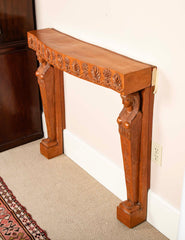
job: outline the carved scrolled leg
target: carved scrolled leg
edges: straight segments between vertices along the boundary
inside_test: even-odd
[[[44,112],[45,114],[47,128],[48,134],[48,138],[43,140],[40,145],[40,150],[43,155],[49,159],[59,155],[63,153],[63,130],[65,127],[65,115],[64,104],[63,81],[63,72],[59,71],[43,60],[39,58],[40,62],[40,66],[36,72],[36,76],[37,76],[41,94]]]

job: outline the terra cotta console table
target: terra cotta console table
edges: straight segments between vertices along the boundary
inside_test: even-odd
[[[112,89],[120,94],[124,105],[124,107],[119,116],[118,120],[124,164],[127,192],[127,201],[121,202],[117,209],[117,218],[122,222],[129,227],[133,227],[142,222],[146,219],[147,205],[147,192],[150,185],[150,168],[151,148],[152,126],[153,102],[154,99],[152,82],[156,71],[155,67],[129,58],[103,48],[84,42],[52,29],[45,29],[28,32],[28,46],[36,52],[40,65],[36,73],[41,92],[42,99],[46,120],[48,134],[48,138],[43,140],[40,145],[40,150],[42,154],[48,158],[52,158],[63,153],[63,130],[65,126],[64,91],[63,78],[63,71],[96,84]]]

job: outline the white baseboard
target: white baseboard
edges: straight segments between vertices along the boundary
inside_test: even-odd
[[[126,200],[126,188],[123,169],[120,168],[111,161],[99,153],[94,149],[77,137],[73,135],[70,131],[64,129],[64,153],[76,163],[93,177],[105,187],[119,198],[122,200]],[[148,212],[147,221],[167,237],[171,240],[176,240],[177,238],[178,227],[179,215],[179,211],[170,205],[157,195],[150,190],[148,196]]]
[[[165,201],[159,196],[150,190],[149,189],[148,198],[148,203],[147,220],[148,222],[162,233],[168,238],[171,240],[176,240],[177,238],[178,232],[178,228],[180,212],[168,203]]]
[[[43,128],[44,138],[47,138],[48,136],[47,132],[47,128],[46,124],[45,115],[43,111],[42,116],[42,124]]]
[[[67,130],[64,130],[64,153],[82,168],[92,176],[105,187],[119,198],[122,200],[126,200],[126,191],[124,175],[124,171],[112,162],[99,153],[94,149]]]

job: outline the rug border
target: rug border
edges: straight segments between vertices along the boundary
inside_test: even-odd
[[[22,209],[27,216],[29,217],[31,222],[32,222],[32,224],[36,225],[38,229],[39,229],[41,233],[43,233],[46,238],[45,240],[50,240],[52,239],[48,238],[47,233],[46,231],[39,227],[39,226],[35,220],[33,219],[31,214],[27,212],[27,210],[17,199],[14,195],[12,191],[8,188],[7,184],[6,184],[1,176],[0,177],[0,183],[1,181],[4,186],[6,190],[10,195],[11,197],[20,208],[22,208]],[[24,227],[26,230],[27,231],[28,231],[24,225],[21,221],[16,215],[14,211],[11,209],[16,217],[17,218],[18,218],[19,222],[21,222]],[[2,196],[1,197],[5,203],[10,208],[8,204],[4,199]],[[33,239],[35,238],[32,235]],[[28,234],[31,235],[31,233]]]
[[[16,213],[12,210],[8,204],[0,194],[0,199],[4,205],[5,205],[8,210],[13,216],[18,223],[19,225],[20,223],[20,225],[30,238],[32,240],[34,240],[34,238],[32,234],[28,231],[22,222],[16,215]],[[27,212],[23,210],[26,215],[27,213]],[[37,226],[39,227],[38,224]]]

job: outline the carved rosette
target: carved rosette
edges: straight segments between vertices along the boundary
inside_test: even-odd
[[[121,90],[122,86],[122,84],[120,76],[118,73],[115,73],[113,77],[113,88],[117,90]]]
[[[107,68],[100,69],[98,66],[92,66],[92,65],[81,61],[77,59],[71,59],[70,56],[66,56],[61,53],[58,53],[46,46],[41,42],[33,35],[29,33],[28,41],[29,47],[36,51],[37,57],[40,62],[42,59],[61,70],[72,74],[76,76],[87,80],[104,86],[112,89],[118,92],[122,92],[122,78],[120,74],[118,73],[113,72],[111,69]]]
[[[34,49],[33,42],[33,38],[30,36],[28,39],[29,47],[33,49]]]
[[[39,42],[37,42],[37,49],[36,47],[37,51],[36,49],[36,55],[39,62],[41,63],[45,62],[44,57],[42,57],[41,46]]]
[[[58,54],[57,57],[57,66],[62,69],[63,69],[63,60],[62,56]]]
[[[46,48],[45,53],[46,60],[49,62],[51,62],[51,50],[48,48]]]
[[[99,68],[97,66],[93,66],[91,70],[92,77],[94,82],[99,83],[100,83],[101,75]]]
[[[108,87],[112,86],[111,85],[111,71],[108,69],[104,69],[103,73],[104,77],[104,85]]]
[[[75,73],[75,75],[79,76],[80,74],[80,65],[76,62],[78,61],[74,61],[72,65],[74,73]]]
[[[67,57],[64,58],[65,66],[65,71],[70,73],[71,72],[70,67],[70,59]]]
[[[89,64],[83,63],[82,66],[82,78],[84,78],[88,80],[89,80],[89,73],[88,68],[89,70],[88,65]]]

